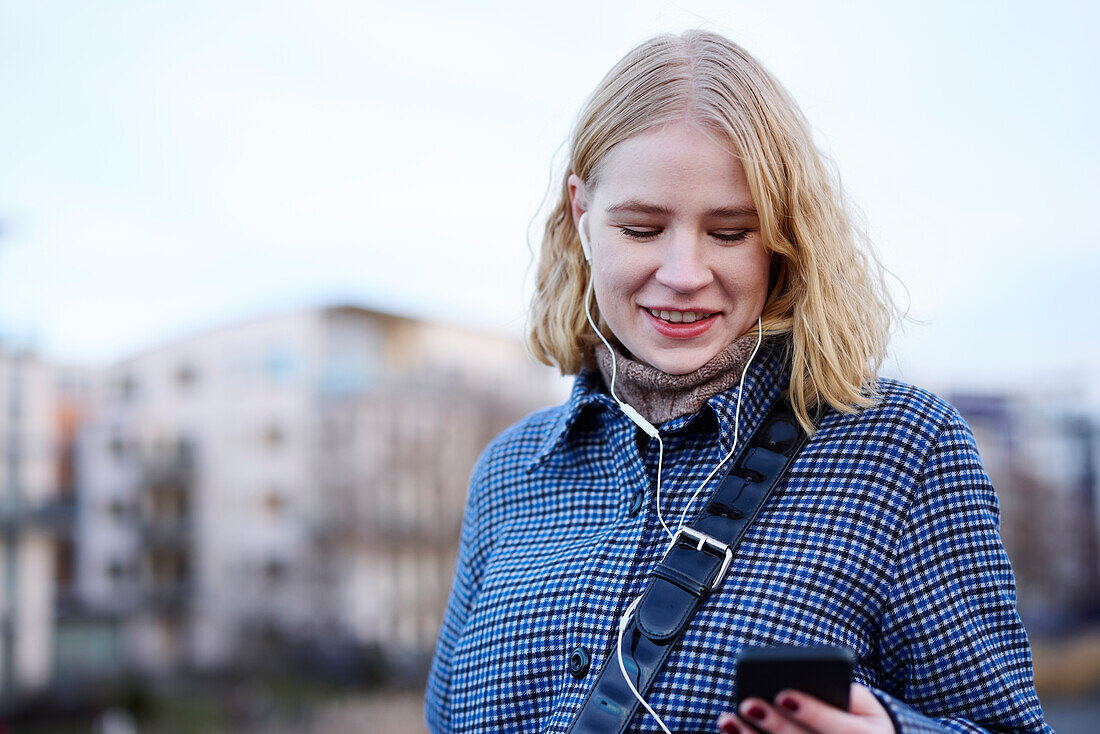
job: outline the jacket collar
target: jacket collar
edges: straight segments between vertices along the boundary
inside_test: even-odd
[[[743,442],[752,432],[774,401],[786,387],[789,381],[789,362],[784,339],[770,339],[764,343],[750,366],[744,381],[745,402],[741,405],[738,443]],[[632,425],[629,418],[621,412],[608,393],[603,380],[597,371],[583,370],[575,379],[571,394],[545,435],[527,469],[530,473],[568,440],[583,412],[587,409],[614,411],[627,425]],[[710,398],[698,412],[678,417],[668,421],[659,427],[663,436],[682,431],[708,409],[712,412],[719,426],[719,442],[723,452],[729,451],[733,442],[740,387],[735,386]]]

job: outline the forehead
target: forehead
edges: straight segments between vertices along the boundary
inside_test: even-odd
[[[741,161],[734,153],[732,143],[724,141],[717,135],[689,122],[677,122],[644,131],[614,146],[599,162],[591,206],[613,206],[622,199],[638,199],[660,205],[696,205],[712,208],[719,206],[746,206],[752,204],[752,197]]]

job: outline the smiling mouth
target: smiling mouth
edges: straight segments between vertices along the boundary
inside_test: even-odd
[[[657,310],[646,308],[649,313],[655,317],[670,323],[693,323],[713,316],[715,312],[681,311]]]

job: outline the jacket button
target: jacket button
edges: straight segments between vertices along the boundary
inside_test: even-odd
[[[584,646],[579,646],[573,650],[568,659],[568,665],[570,674],[577,679],[581,679],[588,673],[590,666],[591,658],[588,650]]]
[[[631,499],[631,503],[628,511],[630,516],[636,516],[640,511],[642,507],[644,496],[643,490],[639,489],[634,492]]]

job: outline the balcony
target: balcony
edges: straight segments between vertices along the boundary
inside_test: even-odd
[[[76,507],[75,498],[65,497],[30,503],[18,500],[14,501],[10,499],[0,502],[0,530],[4,533],[31,530],[46,530],[58,535],[71,535],[75,526],[76,516]]]
[[[179,581],[177,582],[163,582],[144,584],[142,590],[143,607],[165,615],[173,616],[186,613],[189,607],[189,602],[195,593],[189,581]]]
[[[186,443],[173,450],[156,452],[143,458],[141,464],[141,481],[143,486],[151,488],[164,487],[191,487],[195,478],[195,465],[194,452]]]
[[[153,516],[140,518],[140,533],[142,547],[150,549],[179,550],[187,550],[191,546],[193,526],[189,517],[183,516]]]

